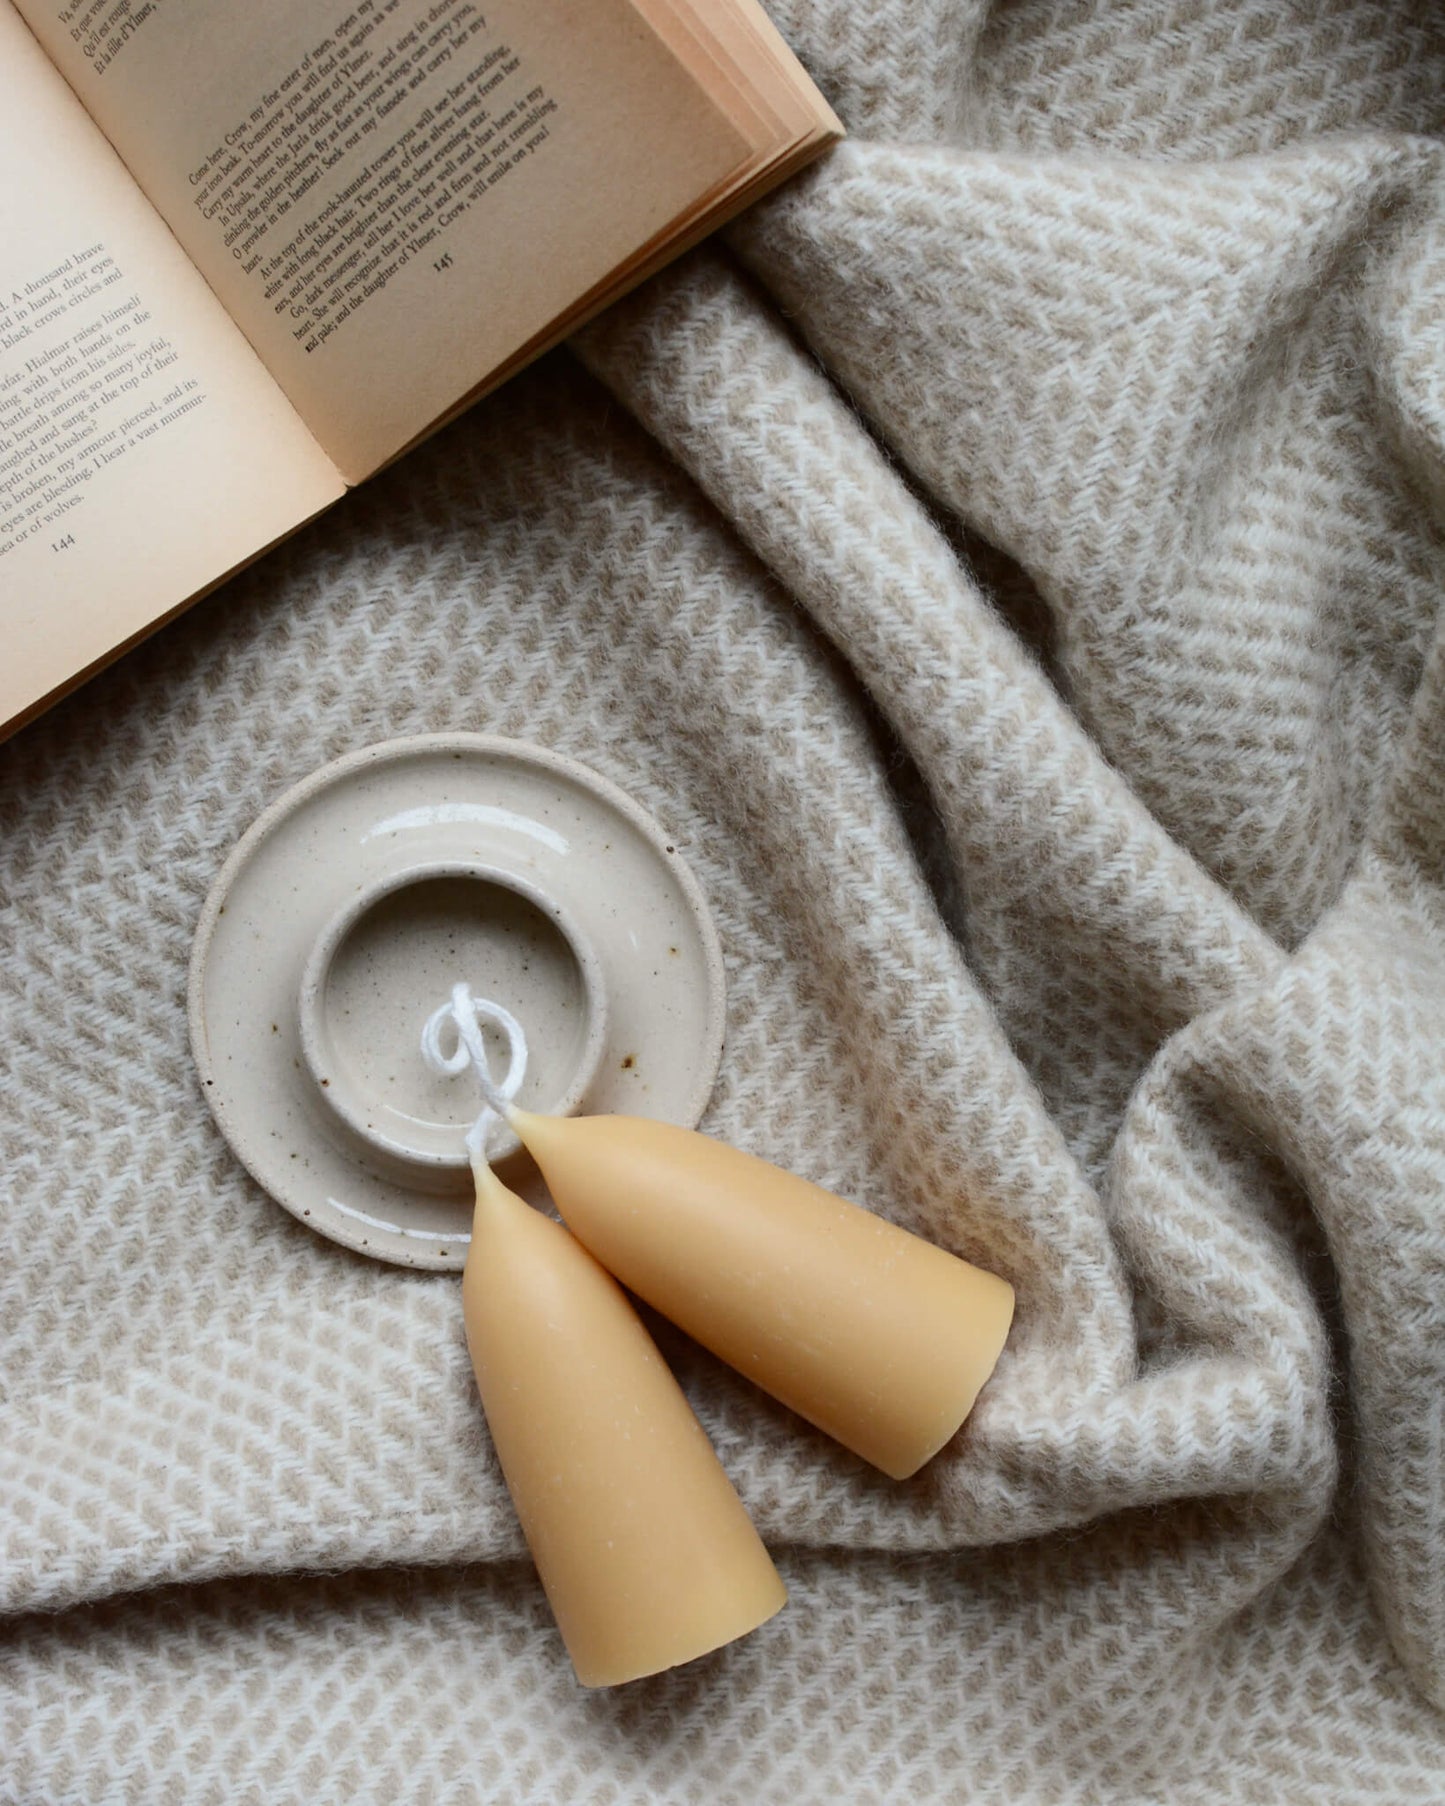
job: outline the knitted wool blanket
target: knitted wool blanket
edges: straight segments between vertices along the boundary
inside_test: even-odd
[[[1445,272],[1445,14],[1428,0],[779,0],[777,18],[851,129],[839,151],[0,750],[3,1084],[0,1088],[0,1800],[49,1803],[1144,1801],[1433,1801],[1445,1780]],[[968,1429],[912,1483],[888,1483],[683,1340],[664,1345],[792,1589],[782,1616],[718,1656],[608,1694],[577,1688],[521,1542],[474,1395],[455,1279],[374,1265],[309,1234],[243,1173],[204,1108],[187,1047],[183,985],[199,906],[227,851],[267,801],[332,756],[388,737],[441,728],[501,731],[581,757],[664,820],[717,914],[729,972],[728,1051],[705,1127],[1007,1274],[1020,1296],[1011,1344]]]

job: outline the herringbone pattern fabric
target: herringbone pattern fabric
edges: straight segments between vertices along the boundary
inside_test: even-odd
[[[7,1802],[846,1802],[1437,1801],[1445,1785],[1445,398],[1445,14],[1387,0],[1052,0],[785,0],[776,16],[852,128],[850,144],[0,751],[0,1009],[8,1074],[0,1098],[0,1800]],[[607,1697],[577,1691],[526,1561],[472,1392],[455,1281],[373,1267],[309,1236],[240,1172],[198,1098],[184,1030],[184,975],[199,905],[227,850],[265,803],[326,758],[388,736],[453,727],[513,733],[583,758],[664,819],[710,896],[728,956],[728,1051],[707,1127],[1009,1274],[1021,1296],[1016,1334],[968,1432],[913,1483],[887,1484],[667,1331],[662,1338],[794,1592],[783,1617],[727,1653]]]

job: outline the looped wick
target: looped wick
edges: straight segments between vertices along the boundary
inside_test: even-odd
[[[466,1147],[474,1168],[487,1165],[486,1140],[493,1121],[503,1121],[507,1107],[518,1092],[525,1076],[528,1054],[525,1032],[515,1017],[501,1005],[487,999],[473,998],[466,982],[454,985],[450,999],[430,1015],[421,1035],[421,1052],[428,1065],[442,1076],[455,1076],[470,1067],[486,1102],[466,1137]],[[509,1048],[508,1070],[500,1083],[493,1080],[481,1026],[481,1018],[491,1022],[506,1034]],[[443,1049],[443,1034],[449,1025],[454,1029],[456,1040],[450,1054]]]

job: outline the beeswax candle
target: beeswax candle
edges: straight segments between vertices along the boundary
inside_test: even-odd
[[[704,1432],[642,1323],[617,1284],[567,1230],[534,1210],[479,1166],[477,1207],[462,1287],[466,1333],[482,1403],[509,1490],[578,1678],[586,1686],[612,1685],[677,1665],[748,1633],[781,1609],[786,1590]]]
[[[1013,1318],[1013,1290],[1006,1282],[803,1179],[697,1132],[650,1120],[613,1116],[562,1118],[511,1109],[508,1118],[540,1167],[561,1213],[581,1243],[626,1286],[735,1368],[891,1477],[906,1478],[937,1453],[959,1428],[996,1363]]]

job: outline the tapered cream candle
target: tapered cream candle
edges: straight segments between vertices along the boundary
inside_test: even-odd
[[[483,1167],[462,1290],[467,1339],[487,1422],[526,1538],[579,1680],[590,1687],[619,1683],[680,1664],[748,1633],[777,1612],[787,1599],[783,1584],[685,1397],[620,1287],[566,1229],[533,1210]]]
[[[996,1364],[1011,1323],[1014,1300],[1010,1285],[822,1188],[702,1134],[654,1121],[616,1116],[561,1118],[513,1109],[508,1117],[540,1167],[563,1217],[580,1241],[625,1285],[724,1360],[894,1479],[908,1477],[939,1451],[959,1429]]]

